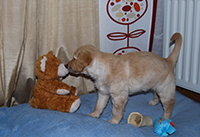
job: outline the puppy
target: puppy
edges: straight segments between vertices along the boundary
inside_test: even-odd
[[[167,119],[171,118],[172,113],[175,101],[175,84],[176,80],[174,72],[174,68],[177,61],[180,50],[182,43],[182,37],[180,33],[175,33],[171,38],[171,42],[175,42],[175,46],[168,58],[162,58],[156,54],[149,52],[131,52],[124,55],[114,55],[109,53],[105,53],[98,50],[94,47],[90,45],[83,46],[77,49],[74,53],[74,57],[68,64],[68,68],[71,73],[75,73],[77,74],[82,73],[88,75],[94,79],[96,88],[98,89],[98,99],[94,111],[88,115],[98,118],[105,108],[110,97],[112,101],[113,105],[113,111],[112,109],[113,116],[111,120],[108,121],[111,123],[119,123],[123,117],[125,106],[127,102],[129,95],[141,91],[147,91],[151,89],[154,91],[154,99],[149,102],[150,105],[154,105],[158,104],[160,99],[164,109],[163,117]]]

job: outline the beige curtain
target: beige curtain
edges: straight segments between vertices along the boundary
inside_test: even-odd
[[[91,44],[99,48],[98,11],[98,0],[0,0],[0,106],[12,106],[14,105],[28,102],[31,97],[36,80],[34,71],[35,69],[35,62],[37,58],[51,50],[53,50],[58,58],[63,62],[66,63],[72,58],[72,55],[76,48],[86,44]],[[79,91],[79,95],[88,93],[90,91],[94,90],[94,85],[91,80],[79,77],[68,76],[63,82],[77,87]]]

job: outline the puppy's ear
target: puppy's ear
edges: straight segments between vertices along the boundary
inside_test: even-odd
[[[82,72],[84,68],[90,64],[92,60],[91,53],[86,51],[87,52],[80,52],[77,58],[77,61],[76,68],[77,66],[76,71],[78,72]]]

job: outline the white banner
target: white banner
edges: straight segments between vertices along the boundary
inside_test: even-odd
[[[154,38],[151,36],[152,32],[153,29],[154,32],[155,14],[156,10],[153,8],[156,8],[157,0],[99,0],[99,6],[100,38],[100,50],[106,52],[112,53],[118,55],[124,54],[131,51],[149,51],[151,48],[152,44],[153,43],[149,41]]]

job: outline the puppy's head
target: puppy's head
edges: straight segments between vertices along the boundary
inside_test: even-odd
[[[81,73],[84,69],[84,68],[90,64],[92,60],[91,51],[91,47],[89,46],[84,46],[79,48],[74,52],[74,54],[73,58],[70,62],[69,60],[68,67],[69,71],[72,73]]]

